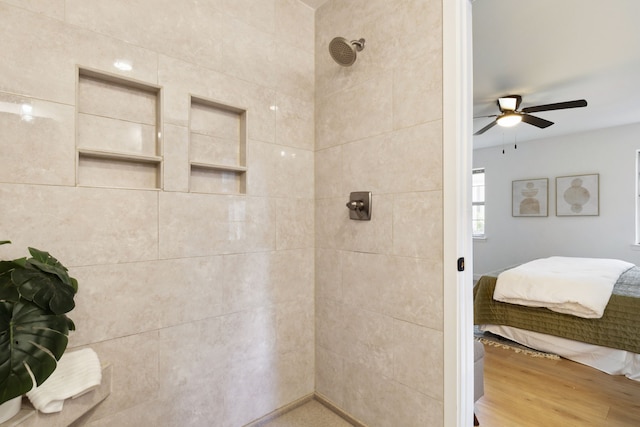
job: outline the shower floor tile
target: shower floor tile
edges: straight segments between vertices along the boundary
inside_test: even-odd
[[[354,426],[314,399],[303,405],[279,417],[272,420],[265,424],[260,427],[352,427]]]

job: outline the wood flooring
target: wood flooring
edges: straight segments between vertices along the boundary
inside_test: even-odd
[[[485,345],[485,395],[475,403],[475,412],[482,427],[517,427],[540,426],[548,427],[589,426],[615,427],[640,426],[640,382],[631,380],[621,376],[612,376],[586,366],[565,359],[555,360],[543,358],[537,358],[505,349]]]

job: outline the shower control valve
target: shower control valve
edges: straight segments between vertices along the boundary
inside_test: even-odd
[[[364,202],[361,200],[357,200],[355,201],[351,201],[346,204],[347,207],[351,210],[359,211],[363,209],[364,205]]]
[[[371,220],[371,204],[372,200],[371,196],[371,192],[350,192],[349,202],[346,203],[346,206],[349,210],[349,215],[350,219],[357,220]]]

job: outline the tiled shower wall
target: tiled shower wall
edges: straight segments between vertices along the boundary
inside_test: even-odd
[[[387,1],[383,0],[329,0],[316,14],[316,336],[316,392],[369,426],[410,427],[443,426],[443,351],[442,84],[442,0]],[[352,40],[365,37],[366,43],[352,68],[340,68],[328,57],[327,46],[336,35]],[[372,218],[370,222],[349,220],[345,204],[352,191],[372,191]]]
[[[0,237],[14,242],[2,248],[2,258],[24,256],[28,245],[49,251],[67,265],[80,284],[76,308],[70,315],[77,325],[69,346],[95,348],[102,362],[113,365],[113,393],[80,424],[98,426],[240,426],[314,391],[314,175],[314,11],[297,0],[108,0],[1,0],[0,5]],[[161,188],[132,189],[115,178],[112,188],[77,185],[78,67],[159,88]],[[246,194],[206,194],[190,191],[189,118],[191,96],[247,109]],[[92,119],[82,123],[83,144],[93,146],[92,138],[113,138],[108,129],[91,129]],[[92,100],[117,113],[131,107],[104,95]],[[142,144],[140,133],[133,130],[129,142]],[[119,119],[135,128],[135,120]],[[121,71],[115,64],[131,67]]]

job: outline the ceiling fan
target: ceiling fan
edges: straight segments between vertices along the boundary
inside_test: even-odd
[[[539,128],[545,128],[550,126],[554,123],[528,113],[556,110],[583,107],[587,106],[587,101],[583,99],[571,101],[541,105],[523,108],[522,110],[518,110],[522,99],[521,95],[509,95],[504,97],[498,98],[497,103],[501,113],[496,115],[482,116],[483,117],[496,117],[496,119],[481,129],[474,133],[474,135],[480,135],[493,127],[497,124],[507,127],[513,126],[520,122],[524,122]]]

